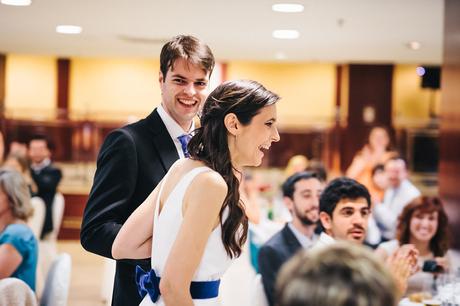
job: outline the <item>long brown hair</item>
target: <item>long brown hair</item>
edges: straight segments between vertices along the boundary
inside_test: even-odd
[[[238,257],[241,253],[241,248],[247,238],[248,220],[244,210],[244,204],[240,201],[239,188],[239,181],[235,175],[228,146],[228,131],[224,124],[224,117],[230,113],[235,114],[242,125],[249,125],[253,117],[259,113],[263,107],[274,104],[279,100],[279,96],[268,90],[260,84],[254,81],[241,80],[239,81],[229,81],[220,85],[209,95],[204,104],[200,119],[201,127],[196,130],[188,145],[188,150],[192,158],[203,162],[209,167],[219,173],[224,179],[228,187],[228,192],[219,214],[220,222],[222,229],[222,240],[227,253],[231,257]],[[224,213],[228,206],[228,217],[224,220]]]
[[[397,238],[401,244],[406,244],[410,242],[411,233],[410,232],[410,223],[413,216],[416,211],[420,211],[422,213],[429,213],[438,212],[438,226],[435,234],[431,240],[429,246],[435,257],[444,256],[449,247],[450,238],[450,234],[448,226],[448,218],[441,201],[439,197],[433,197],[424,196],[417,198],[407,205],[403,210],[399,218],[399,222],[397,228]]]

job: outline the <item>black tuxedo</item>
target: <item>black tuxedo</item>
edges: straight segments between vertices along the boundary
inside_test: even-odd
[[[269,303],[272,306],[275,304],[275,287],[277,275],[282,265],[290,259],[301,247],[299,242],[287,224],[286,224],[284,228],[273,236],[260,248],[258,257],[259,271],[261,275],[265,293]]]
[[[34,196],[38,196],[44,201],[45,205],[45,215],[44,222],[41,233],[40,238],[44,238],[42,237],[53,230],[52,207],[57,188],[62,176],[61,170],[57,168],[51,164],[38,171],[31,169],[31,176],[37,187],[37,192],[32,195]]]
[[[86,250],[112,259],[111,250],[113,242],[122,225],[131,214],[147,197],[162,179],[170,167],[179,157],[175,145],[157,111],[155,110],[147,117],[137,122],[111,132],[104,141],[99,153],[94,181],[84,213],[81,234],[81,243]],[[117,260],[112,304],[121,306],[138,305],[141,301],[135,282],[135,267],[138,263],[146,270],[150,269],[150,259],[142,260]]]

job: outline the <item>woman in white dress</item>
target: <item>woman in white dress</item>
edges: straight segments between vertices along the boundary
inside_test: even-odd
[[[233,259],[239,256],[247,236],[248,221],[238,192],[243,166],[260,166],[265,151],[269,149],[271,143],[279,141],[279,136],[276,124],[276,103],[280,98],[255,81],[230,81],[218,86],[205,101],[200,119],[201,125],[188,144],[190,158],[177,161],[171,168],[161,183],[126,221],[113,243],[112,254],[115,259],[138,259],[151,257],[152,270],[147,271],[137,268],[136,279],[140,294],[145,296],[140,305],[219,305],[218,290],[221,277]]]

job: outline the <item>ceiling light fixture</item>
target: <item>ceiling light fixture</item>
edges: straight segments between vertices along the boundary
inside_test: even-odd
[[[421,43],[417,41],[410,41],[407,45],[409,49],[414,50],[419,50],[421,47]]]
[[[272,5],[272,10],[276,12],[289,13],[298,13],[303,11],[304,10],[304,6],[300,4],[288,3],[280,3]]]
[[[272,32],[272,36],[277,39],[295,39],[299,38],[300,35],[298,31],[296,30],[275,30]]]
[[[58,25],[56,28],[56,32],[62,34],[79,34],[82,32],[82,28],[80,26],[70,25]]]
[[[5,5],[18,6],[27,6],[31,5],[32,1],[30,0],[1,0],[0,2]]]

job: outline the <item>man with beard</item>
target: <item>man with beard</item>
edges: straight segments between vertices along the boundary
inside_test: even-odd
[[[282,185],[283,199],[292,216],[292,221],[286,224],[284,228],[267,241],[260,249],[258,259],[260,272],[262,277],[262,281],[269,305],[274,305],[274,297],[276,277],[281,266],[293,256],[298,250],[310,248],[318,238],[315,232],[319,217],[318,213],[319,199],[322,189],[322,183],[315,172],[300,172],[289,177]]]

